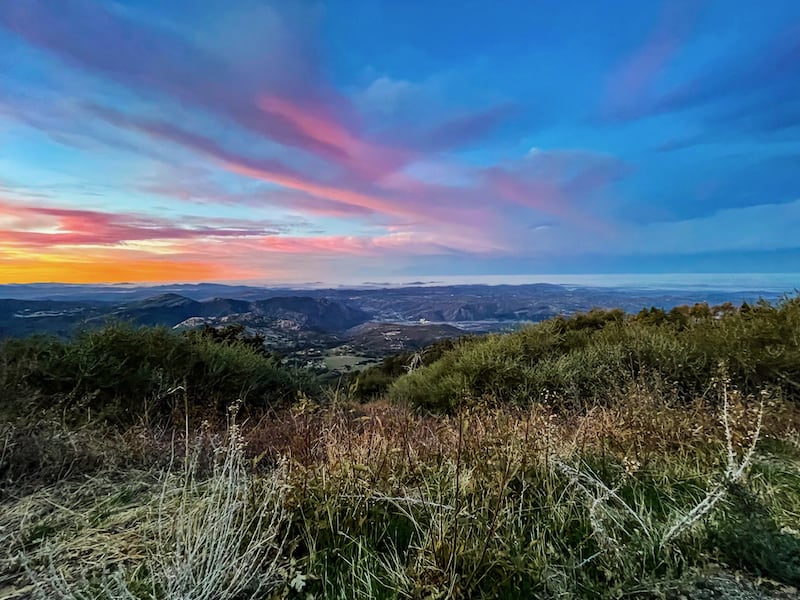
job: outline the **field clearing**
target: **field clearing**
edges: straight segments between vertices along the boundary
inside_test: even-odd
[[[326,368],[333,371],[338,371],[348,370],[361,370],[378,363],[378,359],[356,355],[344,355],[327,353],[323,358]]]

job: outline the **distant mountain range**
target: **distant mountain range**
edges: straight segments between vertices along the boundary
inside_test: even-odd
[[[34,333],[47,333],[67,336],[80,327],[95,326],[117,319],[140,325],[176,327],[193,318],[193,326],[223,322],[252,322],[256,320],[261,327],[300,330],[310,330],[323,333],[345,330],[368,321],[372,316],[360,309],[327,299],[298,296],[276,297],[253,301],[225,298],[215,298],[201,302],[172,292],[138,300],[124,302],[33,300],[0,299],[0,337],[28,335]]]
[[[192,317],[201,317],[215,319],[237,315],[255,317],[269,321],[288,321],[300,327],[326,332],[339,331],[353,327],[369,320],[372,316],[362,310],[323,298],[315,298],[300,296],[276,297],[255,301],[240,300],[228,298],[216,298],[205,301],[196,301],[181,295],[170,293],[125,304],[114,309],[110,314],[115,317],[144,325],[163,325],[174,326]]]
[[[698,291],[644,290],[628,288],[594,288],[544,284],[487,286],[483,285],[352,289],[319,289],[297,290],[202,284],[160,286],[35,284],[31,285],[0,285],[0,337],[45,333],[67,336],[81,327],[97,326],[113,318],[144,325],[161,325],[180,328],[241,323],[251,330],[284,343],[288,337],[309,339],[309,333],[347,338],[346,332],[365,323],[380,323],[409,326],[425,325],[430,336],[455,335],[464,330],[483,331],[502,328],[514,323],[543,320],[559,314],[570,314],[595,307],[610,308],[619,307],[632,312],[651,306],[667,307],[704,301],[711,303],[754,301],[761,297],[774,301],[778,294],[753,290],[739,292],[706,290]],[[403,329],[403,337],[419,341],[416,336]],[[435,324],[448,325],[449,329],[433,328]]]

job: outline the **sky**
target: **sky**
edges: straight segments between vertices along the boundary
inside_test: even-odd
[[[227,0],[1,0],[0,5],[0,283],[237,281],[261,283],[367,281],[422,277],[513,277],[531,273],[767,273],[800,271],[800,2],[793,0],[550,1],[336,0],[315,2]]]

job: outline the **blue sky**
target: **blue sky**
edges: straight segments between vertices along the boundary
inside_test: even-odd
[[[0,4],[0,281],[350,281],[433,275],[473,276],[553,273],[781,272],[798,270],[800,218],[800,4],[796,2],[502,2],[329,2],[9,0]]]

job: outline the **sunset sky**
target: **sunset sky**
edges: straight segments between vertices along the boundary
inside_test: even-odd
[[[244,281],[252,282],[377,281],[394,277],[509,275],[544,273],[782,272],[800,268],[800,1],[734,1],[405,1],[349,0],[322,2],[211,0],[0,0],[0,282],[64,281],[69,282]]]

